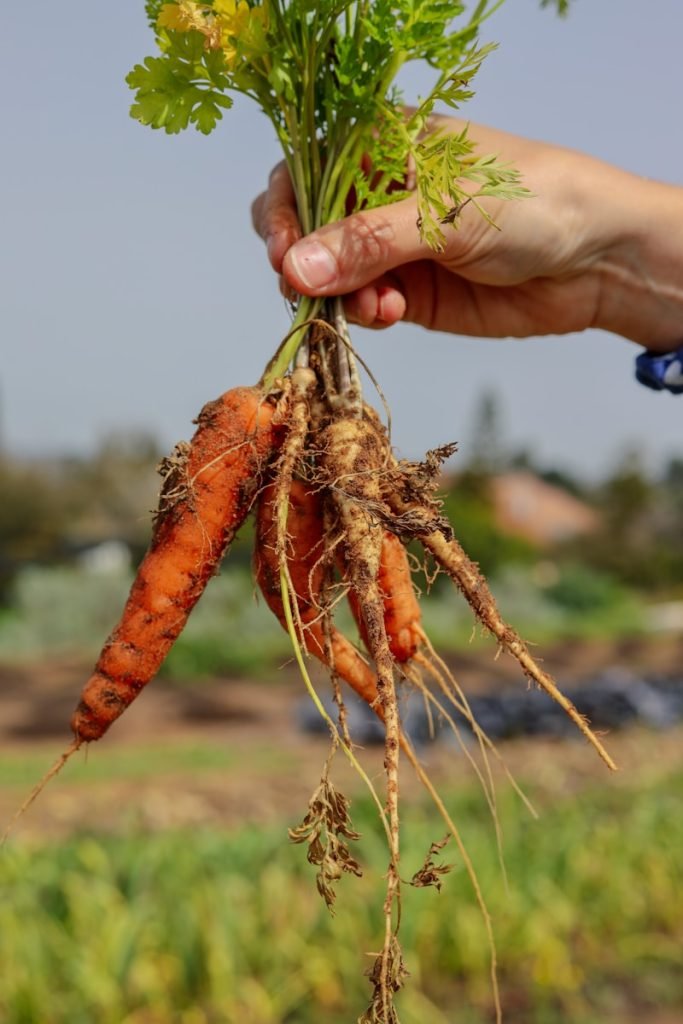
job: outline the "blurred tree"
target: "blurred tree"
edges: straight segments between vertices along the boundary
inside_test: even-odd
[[[683,458],[676,457],[669,460],[664,470],[660,486],[658,490],[659,497],[656,520],[653,524],[659,544],[664,550],[663,555],[666,560],[670,582],[680,588],[683,583]]]
[[[603,516],[603,526],[594,536],[583,540],[580,551],[573,551],[584,563],[609,572],[622,581],[641,588],[654,590],[668,588],[683,581],[683,530],[681,526],[683,511],[682,462],[673,459],[660,482],[648,478],[643,460],[637,449],[626,452],[610,477],[596,490],[595,501]]]
[[[676,457],[670,459],[665,468],[662,480],[662,484],[667,496],[668,501],[676,517],[680,536],[683,542],[683,458]]]
[[[541,469],[537,468],[535,471],[539,477],[547,483],[559,488],[580,499],[585,500],[588,495],[588,490],[585,484],[571,472],[565,469],[557,467],[550,467]]]
[[[24,463],[0,455],[0,491],[2,498],[0,505],[0,601],[6,602],[13,577],[20,565],[29,562],[45,562],[53,560],[60,555],[66,520],[66,512],[58,479],[47,465]]]
[[[69,515],[68,538],[71,545],[76,546],[116,538],[126,541],[136,555],[142,554],[149,540],[151,525],[150,511],[156,506],[160,482],[156,470],[160,457],[159,448],[154,438],[147,434],[131,433],[114,433],[105,438],[91,458],[66,460],[63,464],[64,485]]]
[[[613,537],[615,544],[622,546],[647,544],[649,532],[648,514],[652,508],[654,497],[654,490],[645,473],[642,456],[635,448],[626,452],[614,473],[602,487],[601,503],[607,533]]]
[[[466,471],[475,475],[490,476],[500,471],[505,462],[505,454],[502,439],[500,399],[494,391],[485,391],[481,395],[475,408],[467,451]]]
[[[457,480],[457,488],[459,503],[469,500],[479,505],[482,515],[486,511],[490,518],[492,506],[490,495],[490,485],[492,476],[499,472],[503,462],[502,444],[500,438],[500,410],[498,397],[494,392],[488,391],[481,395],[475,407],[471,428],[469,432],[470,439],[463,447],[463,456]]]
[[[547,483],[557,487],[578,498],[585,499],[589,495],[589,490],[583,481],[572,472],[564,468],[556,466],[544,467],[537,462],[532,450],[526,447],[513,451],[506,460],[505,468],[511,470],[522,470],[531,472]]]
[[[511,469],[527,470],[533,472],[537,471],[536,461],[532,450],[528,447],[524,447],[512,452],[507,460],[507,467]]]
[[[446,482],[447,492],[444,501],[444,510],[454,527],[457,536],[469,556],[480,565],[483,573],[494,575],[507,562],[528,562],[536,558],[535,549],[527,542],[503,532],[496,524],[491,491],[491,479],[503,470],[509,462],[502,439],[501,414],[499,397],[494,391],[484,391],[474,408],[468,444],[464,446],[464,464],[457,476]]]

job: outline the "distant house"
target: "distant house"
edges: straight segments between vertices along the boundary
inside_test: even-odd
[[[540,546],[550,545],[591,533],[599,526],[599,515],[589,505],[560,488],[545,482],[528,470],[504,472],[491,480],[491,497],[498,526],[505,531],[524,538]]]

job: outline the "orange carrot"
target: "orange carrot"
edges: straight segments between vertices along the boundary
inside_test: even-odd
[[[190,444],[180,445],[162,467],[164,478],[151,544],[139,568],[121,619],[104,645],[92,675],[85,686],[71,722],[77,744],[99,739],[157,672],[252,505],[265,466],[280,443],[281,428],[273,422],[274,404],[257,388],[240,387],[205,405],[197,420],[198,428]]]
[[[323,589],[325,576],[323,510],[320,494],[295,478],[290,487],[287,527],[287,565],[298,608],[298,618],[302,627],[301,641],[309,652],[328,666],[323,619]],[[261,493],[256,515],[256,538],[254,564],[256,579],[268,605],[286,631],[287,627],[282,599],[277,524],[277,482],[267,484]],[[331,626],[329,638],[334,671],[364,700],[376,709],[377,692],[374,674],[359,653],[340,631]]]
[[[386,531],[383,536],[378,577],[378,581],[383,597],[384,619],[389,647],[394,658],[400,663],[405,663],[415,656],[419,648],[422,636],[420,607],[412,585],[412,576],[407,552],[401,540],[393,533]],[[368,647],[367,632],[356,593],[352,588],[349,593],[349,603],[364,643]]]

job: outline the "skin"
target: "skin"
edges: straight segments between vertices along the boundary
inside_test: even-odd
[[[461,213],[458,230],[448,230],[444,252],[434,253],[418,238],[416,202],[412,197],[380,209],[357,213],[302,238],[287,168],[280,164],[272,172],[267,190],[255,200],[252,209],[254,227],[267,244],[269,258],[286,291],[313,296],[344,295],[348,318],[366,327],[383,328],[403,319],[437,331],[491,338],[557,335],[597,327],[664,353],[679,346],[683,337],[683,251],[678,242],[683,230],[683,189],[642,178],[580,153],[475,125],[470,130],[481,154],[493,152],[517,167],[534,198],[509,202],[486,200],[482,202],[500,230],[493,229],[470,203]],[[464,125],[457,118],[438,118],[438,125],[458,132]]]

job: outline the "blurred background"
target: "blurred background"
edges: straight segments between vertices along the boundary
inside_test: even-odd
[[[460,443],[442,481],[446,506],[462,544],[488,575],[502,609],[607,739],[621,772],[613,778],[554,710],[476,630],[468,607],[438,580],[425,600],[425,626],[540,816],[534,819],[495,763],[507,883],[500,864],[490,811],[464,749],[440,728],[431,740],[420,702],[405,699],[405,720],[468,845],[494,922],[506,1019],[517,1024],[683,1024],[683,448],[676,400],[632,383],[633,346],[595,332],[579,337],[495,343],[433,336],[408,326],[355,339],[389,397],[398,452],[410,457],[449,439]],[[157,463],[216,391],[255,380],[287,327],[287,314],[249,220],[248,206],[278,156],[265,119],[239,102],[213,137],[157,135],[129,120],[125,73],[153,47],[141,3],[98,8],[76,0],[66,16],[56,5],[14,6],[3,14],[0,71],[4,86],[0,275],[3,358],[0,372],[0,821],[5,822],[69,740],[68,719],[93,660],[117,616],[146,543],[158,486]],[[330,745],[307,705],[284,633],[254,597],[247,528],[193,615],[158,679],[102,743],[68,764],[19,824],[0,860],[0,1019],[8,1024],[304,1024],[354,1021],[368,1000],[368,952],[378,945],[386,851],[372,801],[341,755],[334,760],[334,782],[350,796],[364,877],[343,879],[334,919],[316,897],[314,871],[285,831],[303,818]],[[563,21],[533,0],[508,0],[484,33],[501,44],[482,70],[468,116],[516,132],[574,146],[642,174],[681,184],[683,138],[671,125],[682,82],[679,52],[683,15],[679,0],[576,2]],[[485,927],[457,852],[446,846],[441,859],[452,866],[441,891],[406,888],[403,935],[410,980],[399,1004],[403,1024],[482,1024],[493,1019]],[[405,769],[404,870],[409,879],[445,828]],[[354,731],[371,778],[380,787],[382,756],[374,723],[352,704]],[[419,93],[424,72],[416,69],[404,82],[408,96]]]

